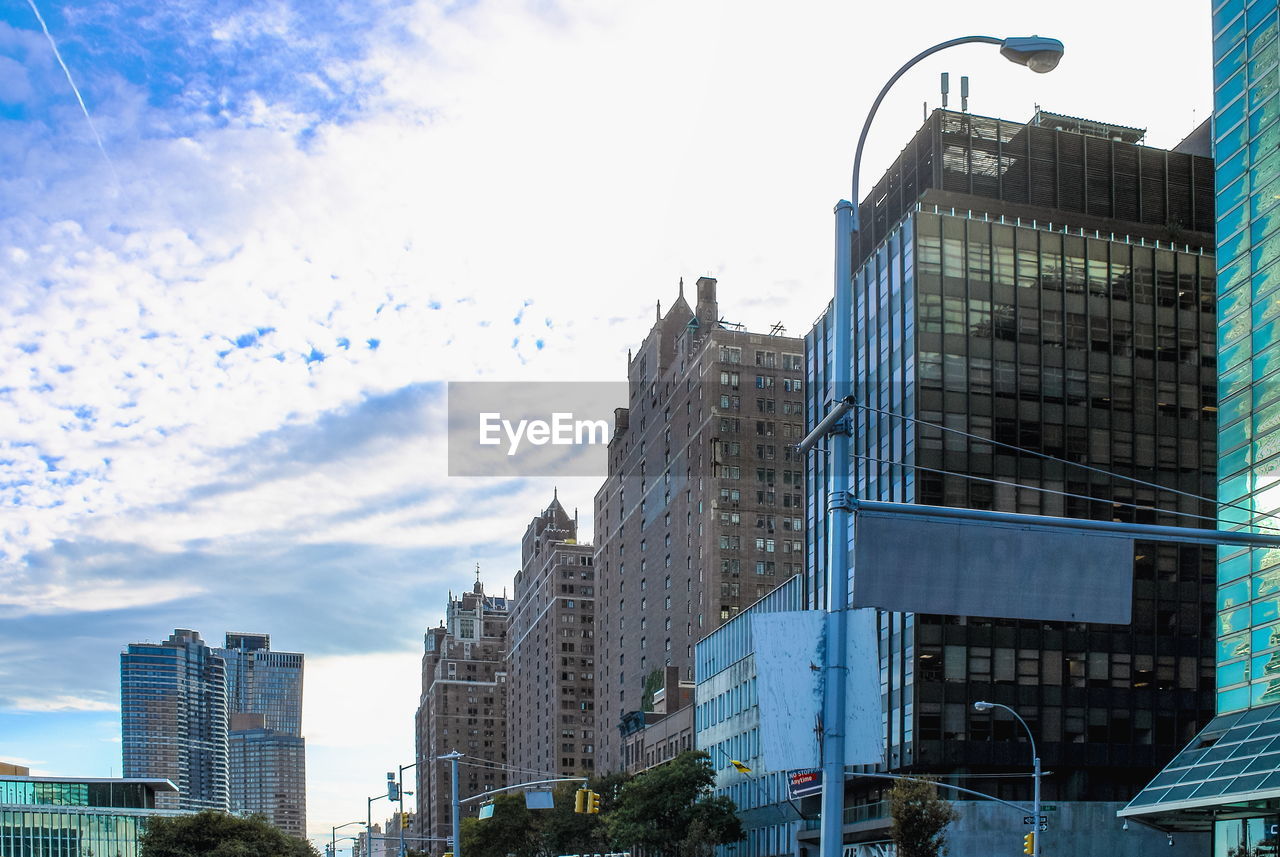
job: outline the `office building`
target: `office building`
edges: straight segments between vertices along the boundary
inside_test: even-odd
[[[1218,443],[1218,516],[1236,527],[1276,527],[1280,501],[1275,489],[1280,449],[1280,339],[1276,332],[1280,309],[1280,231],[1280,151],[1280,96],[1276,95],[1280,4],[1275,0],[1213,0],[1212,11],[1214,109],[1213,154],[1216,164],[1218,393],[1220,400]],[[1280,804],[1280,549],[1220,549],[1217,577],[1216,717],[1125,810],[1125,814],[1171,831],[1213,831],[1215,856],[1243,847],[1251,854],[1271,853],[1276,847]]]
[[[796,808],[788,800],[788,771],[768,771],[761,756],[759,703],[751,615],[795,611],[805,609],[804,578],[797,574],[759,601],[748,607],[696,644],[696,689],[694,723],[696,748],[708,752],[716,777],[713,794],[726,796],[733,800],[744,828],[744,841],[720,848],[717,853],[739,857],[777,857],[799,853],[797,835],[802,823]],[[811,739],[813,734],[797,726],[799,740]],[[732,762],[741,762],[750,770],[740,771]]]
[[[437,758],[455,751],[466,755],[459,764],[458,791],[463,799],[507,784],[506,665],[510,603],[506,597],[486,595],[478,576],[472,590],[457,596],[450,594],[444,624],[425,633],[422,667],[422,691],[415,721],[416,765],[418,811],[415,818],[415,833],[435,855],[450,850],[443,840],[451,835],[451,763]],[[474,815],[478,805],[474,803],[465,806],[463,814]]]
[[[608,453],[608,476],[595,498],[597,600],[596,659],[597,770],[606,772],[624,769],[622,726],[632,712],[652,711],[654,694],[663,686],[666,667],[677,667],[682,680],[693,681],[693,643],[803,568],[803,466],[790,450],[803,434],[802,341],[782,335],[780,324],[769,334],[750,333],[721,319],[715,278],[697,280],[696,306],[691,308],[682,293],[664,315],[659,307],[655,323],[628,365],[629,407],[618,410]]]
[[[139,857],[139,840],[150,818],[183,815],[185,811],[162,809],[163,796],[176,794],[176,785],[164,778],[105,778],[33,777],[28,774],[0,773],[0,855],[7,857],[74,857]]]
[[[1214,515],[1216,417],[1212,159],[1142,145],[1140,130],[1040,112],[1027,124],[935,110],[860,207],[861,234],[854,247],[851,486],[858,498],[1198,527]],[[1163,854],[1198,853],[1207,843],[1184,835],[1171,850],[1151,829],[1105,823],[1213,716],[1215,588],[1212,550],[1171,544],[1137,543],[1131,624],[1105,625],[883,612],[879,619],[886,770],[937,775],[955,784],[1030,805],[1031,778],[987,778],[1030,768],[1031,754],[1016,720],[972,710],[978,699],[1010,705],[1028,722],[1044,763],[1044,802],[1052,807],[1044,853],[1137,855],[1157,842]],[[867,853],[888,837],[884,783],[864,777],[849,784],[846,843]],[[826,607],[826,460],[808,456],[811,606]],[[829,308],[806,339],[810,426],[826,413],[830,402],[831,321]],[[988,854],[1021,841],[1021,818],[993,816],[976,829],[958,825],[954,850]],[[973,824],[996,809],[965,804]],[[1068,574],[1048,561],[1033,573]],[[803,831],[800,844],[810,847],[817,831]]]
[[[121,697],[123,772],[127,779],[166,779],[177,785],[177,793],[157,792],[158,806],[168,809],[227,811],[229,804],[228,777],[228,722],[225,663],[193,630],[177,629],[164,643],[131,643],[121,655]]]
[[[227,633],[224,647],[213,650],[226,664],[229,723],[229,798],[231,812],[259,815],[292,836],[306,837],[305,739],[301,735],[304,659],[301,653],[271,651],[269,634]]]
[[[507,657],[507,688],[508,760],[514,769],[508,775],[510,784],[539,778],[534,772],[552,772],[564,776],[593,773],[595,747],[594,674],[595,580],[592,545],[578,542],[578,518],[567,513],[556,497],[526,528],[521,545],[522,567],[516,575],[509,622]]]
[[[627,773],[636,774],[671,760],[683,752],[695,749],[693,709],[695,682],[680,679],[680,668],[672,666],[663,668],[663,686],[654,691],[651,710],[628,712],[619,727],[623,742],[622,755]]]

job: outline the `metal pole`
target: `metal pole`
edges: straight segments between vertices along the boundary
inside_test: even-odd
[[[1032,857],[1039,857],[1041,852],[1040,847],[1041,765],[1041,761],[1037,751],[1033,733],[1024,719],[1012,707],[1000,703],[982,702],[982,705],[1002,709],[1010,713],[1023,727],[1027,734],[1030,743],[1033,759],[1033,810],[1032,814],[1033,846]]]
[[[400,857],[405,857],[406,849],[405,837],[404,800],[403,775],[404,771],[410,768],[416,767],[417,761],[408,765],[399,766],[398,790],[399,806],[399,821],[400,825],[399,834],[399,852]]]
[[[826,625],[822,749],[823,782],[820,857],[842,857],[842,830],[844,786],[846,638],[849,580],[849,515],[848,490],[851,462],[848,432],[839,430],[833,434],[827,466],[827,507],[829,511],[827,596],[829,613]],[[988,36],[966,36],[942,42],[918,54],[895,72],[877,95],[864,122],[855,153],[851,184],[851,202],[842,199],[836,206],[836,244],[831,397],[832,407],[852,393],[852,258],[853,236],[859,228],[857,207],[862,154],[872,121],[889,88],[910,68],[928,56],[947,48],[968,43],[1002,44],[1003,40]]]
[[[447,760],[451,762],[452,820],[453,857],[461,857],[462,853],[460,832],[461,806],[459,795],[458,760],[464,755],[455,750],[450,753],[437,757],[440,760]]]

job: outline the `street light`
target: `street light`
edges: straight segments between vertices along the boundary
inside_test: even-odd
[[[831,514],[828,542],[828,570],[827,587],[830,615],[827,620],[823,722],[830,726],[823,733],[823,780],[821,838],[821,857],[841,857],[844,790],[844,743],[846,707],[843,690],[847,666],[847,629],[849,574],[848,528],[849,518],[850,451],[848,431],[834,424],[837,420],[824,420],[798,446],[802,453],[809,451],[823,434],[833,432],[827,469],[828,508]],[[961,44],[979,43],[997,45],[1006,58],[1041,74],[1055,68],[1064,51],[1061,41],[1037,36],[1001,38],[986,36],[966,36],[942,42],[916,55],[891,76],[874,100],[860,134],[855,152],[851,185],[851,202],[842,199],[836,206],[835,292],[833,301],[832,408],[844,403],[852,405],[852,237],[859,227],[857,206],[862,155],[872,120],[891,86],[912,67],[932,54]]]
[[[1040,817],[1041,795],[1041,761],[1037,752],[1033,734],[1026,722],[1014,709],[1006,705],[977,700],[973,705],[974,710],[980,712],[988,712],[995,708],[999,708],[1008,712],[1021,723],[1027,734],[1030,742],[1033,759],[1033,773],[1034,781],[1032,827],[1033,832],[1032,847],[1032,856],[1039,857],[1040,851]]]
[[[331,853],[336,857],[336,843],[337,839],[336,834],[336,830],[348,826],[361,824],[363,822],[353,821],[331,827]]]

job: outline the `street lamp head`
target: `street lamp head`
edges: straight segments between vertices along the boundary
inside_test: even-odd
[[[974,710],[980,712],[986,712],[991,710],[994,706],[992,703],[983,701],[975,701],[973,705]]]
[[[1012,62],[1026,66],[1032,71],[1038,73],[1046,73],[1053,70],[1058,64],[1064,54],[1064,46],[1059,40],[1036,36],[1029,37],[1010,37],[1003,40],[1000,51],[1003,56]]]

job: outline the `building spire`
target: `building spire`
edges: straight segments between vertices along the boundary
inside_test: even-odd
[[[683,298],[683,278],[682,275],[679,279],[679,295],[678,293],[679,298]]]
[[[661,321],[661,303],[660,298],[656,303],[656,321]]]

